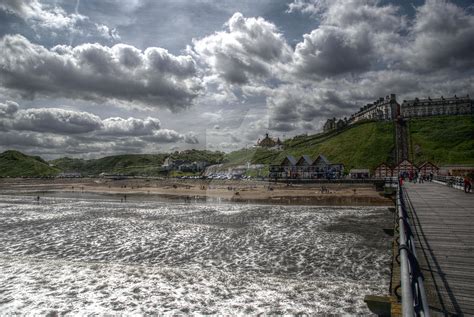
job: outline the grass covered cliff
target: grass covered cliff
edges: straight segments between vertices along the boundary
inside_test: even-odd
[[[325,155],[331,162],[344,164],[346,169],[357,168],[368,168],[373,169],[379,164],[383,162],[395,164],[395,153],[394,122],[364,122],[347,127],[340,131],[304,136],[300,136],[284,141],[283,150],[279,151],[262,148],[243,149],[227,154],[224,160],[229,164],[241,164],[246,162],[267,164],[272,163],[277,164],[283,160],[286,155],[292,155],[296,157],[306,154],[314,158],[319,154]],[[409,120],[408,124],[410,147],[410,158],[416,165],[428,160],[439,165],[461,164],[474,165],[474,123],[473,116],[449,116],[418,118]]]
[[[324,154],[331,162],[344,164],[347,170],[354,168],[368,168],[373,169],[382,162],[395,164],[394,152],[395,146],[393,122],[364,122],[347,127],[340,131],[295,137],[284,141],[282,150],[277,150],[255,147],[226,153],[204,150],[189,150],[167,154],[136,154],[116,155],[90,160],[65,157],[48,162],[37,156],[29,156],[17,151],[7,151],[0,154],[0,177],[15,177],[28,176],[32,177],[53,176],[61,172],[79,172],[85,175],[97,175],[102,173],[155,176],[160,175],[162,162],[169,156],[175,159],[191,161],[206,161],[212,164],[223,163],[227,166],[243,165],[249,162],[253,164],[268,164],[281,162],[286,155],[300,156],[304,154],[310,155],[313,159],[319,154]],[[410,149],[409,147],[410,158],[416,165],[428,160],[438,165],[463,164],[474,165],[474,123],[473,116],[442,116],[412,119],[408,123]]]
[[[30,156],[14,150],[9,150],[0,154],[0,176],[5,177],[45,177],[54,176],[60,173],[60,169],[50,166],[48,162],[44,161],[41,157],[35,156]]]

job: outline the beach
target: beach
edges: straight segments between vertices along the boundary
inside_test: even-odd
[[[249,180],[210,180],[188,179],[127,179],[117,180],[102,178],[43,179],[14,179],[5,178],[0,180],[0,191],[8,193],[21,193],[41,196],[56,193],[75,195],[82,194],[103,194],[112,196],[119,200],[141,198],[147,195],[149,200],[155,197],[172,199],[215,200],[223,200],[234,202],[305,205],[360,206],[393,206],[393,201],[376,191],[374,185],[361,183],[351,184],[334,183],[326,184],[291,184]]]

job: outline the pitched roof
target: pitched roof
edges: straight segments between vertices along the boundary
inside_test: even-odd
[[[295,158],[291,155],[287,155],[281,163],[280,165],[283,165],[287,160],[290,164],[291,165],[296,165],[297,162]]]
[[[303,165],[303,164],[305,161],[307,165],[311,165],[313,162],[310,157],[311,156],[305,155],[304,155],[300,157],[296,164],[297,165]]]
[[[424,167],[426,165],[431,165],[438,169],[438,166],[431,162],[427,161],[423,163],[418,167],[420,168]]]
[[[320,160],[321,160],[326,164],[330,164],[329,160],[323,155],[321,153],[320,156],[319,154],[313,162],[313,165],[319,161]]]
[[[389,168],[391,168],[391,166],[384,162],[382,163],[377,166],[376,166],[375,170],[376,169],[380,167],[385,166]]]
[[[405,162],[410,164],[411,165],[416,166],[413,164],[414,163],[408,160],[403,160],[399,162],[396,166],[397,167],[401,165],[402,163],[406,163]]]

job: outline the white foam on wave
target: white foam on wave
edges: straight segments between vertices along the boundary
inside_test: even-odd
[[[384,293],[388,285],[389,239],[379,235],[380,241],[365,243],[364,238],[356,232],[327,229],[328,225],[335,224],[346,218],[357,223],[364,230],[382,230],[373,226],[370,219],[380,217],[385,211],[381,208],[320,208],[304,206],[275,206],[224,204],[194,204],[147,202],[121,204],[111,201],[58,199],[50,198],[43,200],[40,204],[4,195],[0,200],[4,207],[0,211],[0,264],[3,273],[0,278],[0,310],[8,312],[29,312],[46,313],[52,310],[60,312],[112,312],[143,313],[147,312],[248,314],[267,313],[347,313],[368,312],[361,298],[367,293]]]

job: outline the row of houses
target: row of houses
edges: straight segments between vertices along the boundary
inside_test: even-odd
[[[472,99],[470,99],[469,95],[459,97],[455,95],[454,97],[446,98],[442,96],[439,98],[430,98],[422,99],[416,98],[412,100],[404,100],[401,106],[401,111],[400,115],[405,118],[430,116],[447,115],[462,115],[474,113],[474,103]]]
[[[375,168],[373,176],[374,178],[397,177],[404,174],[418,173],[423,176],[427,176],[431,174],[438,175],[439,167],[434,164],[430,162],[425,162],[417,166],[408,160],[404,160],[395,166],[391,166],[385,163],[380,164]]]
[[[326,132],[334,130],[339,130],[343,128],[348,125],[348,120],[347,118],[341,119],[337,119],[334,117],[331,119],[327,119],[327,120],[323,127],[323,131]]]
[[[449,115],[465,115],[474,113],[474,102],[469,95],[459,97],[455,94],[454,97],[445,98],[442,96],[439,98],[432,98],[428,97],[423,99],[417,98],[410,100],[403,100],[401,105],[397,102],[395,93],[379,99],[362,107],[347,120],[333,118],[327,119],[323,129],[326,132],[344,127],[344,124],[350,125],[360,121],[370,120],[385,121],[394,120],[400,117],[407,119],[417,117]]]
[[[380,98],[374,102],[360,108],[360,110],[352,115],[349,120],[349,124],[355,123],[362,120],[390,120],[394,119],[399,115],[400,109],[400,105],[397,103],[395,94],[391,94],[391,95],[384,98]]]
[[[289,155],[284,158],[280,164],[276,165],[270,165],[269,170],[269,177],[275,179],[333,179],[342,178],[344,174],[344,165],[340,163],[332,163],[323,155],[318,155],[313,161],[308,155],[304,155],[297,159],[290,155]]]

